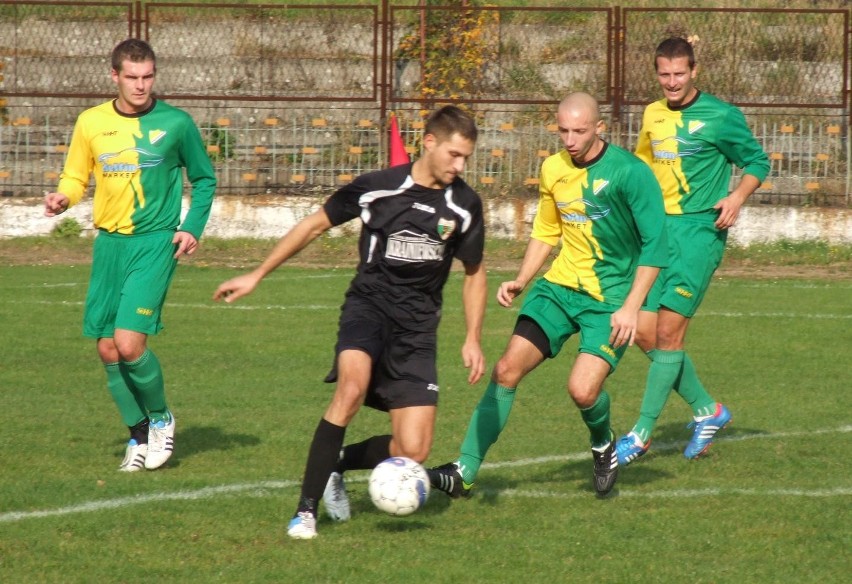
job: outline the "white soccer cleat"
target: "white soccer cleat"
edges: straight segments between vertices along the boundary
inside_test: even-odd
[[[148,444],[140,444],[134,439],[130,439],[127,445],[124,458],[119,467],[118,470],[122,472],[136,472],[144,469],[148,450]]]
[[[350,519],[350,504],[342,473],[332,472],[329,478],[323,495],[323,499],[327,515],[334,521],[342,522]]]
[[[314,514],[309,511],[303,511],[296,514],[289,523],[287,532],[288,536],[294,539],[312,539],[317,537],[316,520]]]
[[[173,452],[175,425],[175,418],[169,411],[169,419],[168,423],[162,420],[149,425],[149,440],[147,456],[145,460],[145,468],[151,470],[161,467],[171,456]]]

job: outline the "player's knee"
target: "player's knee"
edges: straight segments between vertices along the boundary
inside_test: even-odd
[[[409,458],[417,462],[422,464],[429,456],[431,448],[431,445],[423,443],[416,444],[399,444],[398,447],[399,452],[391,453],[396,456],[401,456]]]
[[[577,407],[581,409],[585,409],[593,406],[597,399],[599,392],[599,388],[593,387],[586,384],[576,383],[569,383],[568,392]]]
[[[495,365],[492,372],[492,379],[497,383],[505,387],[516,387],[520,381],[521,375],[520,369],[513,364],[512,361],[504,356],[499,359]]]

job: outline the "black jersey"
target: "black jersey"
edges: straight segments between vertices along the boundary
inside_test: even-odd
[[[367,298],[381,306],[399,323],[403,323],[415,330],[434,330],[439,321],[443,287],[449,274],[454,257],[467,264],[480,264],[483,258],[484,230],[482,203],[477,193],[458,177],[447,188],[433,189],[415,184],[410,175],[412,164],[407,164],[361,175],[348,185],[341,188],[326,201],[324,209],[333,225],[339,225],[356,217],[361,217],[362,227],[359,243],[360,262],[347,294],[355,294]]]

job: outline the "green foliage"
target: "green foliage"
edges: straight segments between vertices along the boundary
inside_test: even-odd
[[[231,131],[226,127],[221,127],[213,125],[207,131],[205,137],[205,144],[208,148],[208,154],[213,161],[219,162],[225,160],[234,158],[236,154],[235,151],[237,139],[235,133]]]
[[[65,217],[55,225],[51,231],[51,236],[59,238],[77,238],[82,234],[83,228],[81,224],[75,219],[71,217]]]
[[[497,35],[495,30],[499,23],[499,12],[492,10],[477,9],[479,2],[464,0],[451,0],[428,3],[442,6],[461,7],[463,10],[426,10],[425,29],[422,38],[419,31],[412,32],[401,40],[398,51],[398,58],[420,60],[422,69],[421,79],[418,88],[423,97],[429,99],[451,99],[474,98],[485,92],[486,66],[496,60],[498,49]]]

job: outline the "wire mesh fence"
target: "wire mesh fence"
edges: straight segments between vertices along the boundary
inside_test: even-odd
[[[567,91],[586,90],[600,98],[606,118],[608,140],[630,149],[634,146],[643,104],[660,97],[651,61],[656,42],[672,33],[693,37],[699,62],[699,87],[742,106],[756,135],[772,159],[772,173],[753,199],[753,203],[849,206],[848,78],[849,12],[842,10],[660,10],[612,7],[595,9],[473,6],[395,6],[384,0],[358,5],[323,6],[92,2],[0,2],[0,194],[7,196],[38,194],[55,186],[76,116],[81,110],[112,97],[114,88],[109,77],[109,51],[121,39],[134,35],[150,40],[158,55],[157,92],[173,104],[186,109],[195,117],[218,173],[221,193],[261,194],[311,190],[326,192],[363,172],[386,166],[387,114],[395,111],[409,152],[417,156],[425,113],[438,103],[459,102],[477,116],[481,136],[465,176],[485,194],[536,194],[540,160],[561,148],[553,123],[555,104]]]

